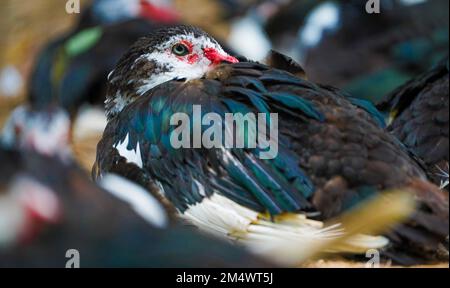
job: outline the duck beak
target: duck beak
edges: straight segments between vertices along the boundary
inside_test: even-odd
[[[238,59],[232,56],[218,52],[216,49],[212,48],[205,48],[203,51],[206,58],[211,61],[212,65],[217,65],[223,63],[223,62],[228,63],[238,63],[239,61]]]

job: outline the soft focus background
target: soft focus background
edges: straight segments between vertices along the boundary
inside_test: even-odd
[[[381,0],[383,9],[380,17],[362,12],[366,0],[336,0],[332,1],[318,0],[172,0],[173,6],[181,16],[183,22],[202,27],[216,37],[227,42],[235,51],[255,60],[262,60],[269,49],[274,48],[293,57],[305,67],[312,80],[344,87],[347,81],[346,77],[350,72],[340,67],[342,62],[349,62],[349,55],[354,56],[370,49],[358,33],[366,33],[374,43],[388,42],[386,31],[392,31],[393,36],[422,33],[422,36],[430,36],[429,28],[439,25],[447,28],[440,34],[432,37],[442,37],[448,50],[448,0]],[[51,39],[69,30],[77,22],[78,14],[69,15],[65,12],[65,0],[35,0],[31,1],[9,0],[0,0],[0,7],[0,95],[2,108],[18,101],[14,96],[23,96],[29,74],[37,52]],[[358,66],[360,73],[376,70],[382,61],[374,55],[364,55],[367,61],[353,61],[353,65]],[[350,36],[361,43],[345,43]],[[81,0],[81,8],[89,5],[90,0]],[[400,3],[406,7],[390,9],[396,5],[392,3]],[[404,25],[410,26],[411,31],[404,31]],[[5,113],[1,113],[0,122],[5,117]],[[416,31],[418,26],[422,26],[422,31]],[[319,45],[321,49],[312,49]],[[371,67],[363,66],[367,62]],[[422,53],[426,51],[421,45]],[[415,75],[423,71],[415,71]],[[356,6],[359,11],[354,11]],[[320,42],[325,38],[325,43]],[[382,32],[379,36],[376,32]],[[348,29],[349,25],[353,30]]]
[[[303,65],[310,79],[337,86],[353,93],[357,96],[376,101],[387,92],[426,70],[448,53],[448,0],[381,0],[385,8],[380,15],[370,15],[362,11],[366,0],[321,1],[315,0],[173,0],[174,7],[181,17],[183,22],[201,27],[226,43],[236,52],[255,60],[262,60],[268,51],[272,48],[288,54]],[[68,15],[65,10],[66,0],[0,0],[0,128],[8,116],[9,112],[26,98],[27,82],[37,54],[49,40],[69,30],[77,21],[79,14]],[[87,170],[92,166],[98,136],[77,144],[75,150],[78,159]],[[310,264],[314,267],[353,267],[362,265],[343,262],[322,262]],[[81,7],[89,4],[90,0],[81,0]],[[396,3],[403,5],[399,8]]]
[[[31,1],[13,0],[0,0],[0,57],[0,127],[4,121],[12,107],[16,106],[24,98],[26,83],[36,55],[49,40],[69,30],[76,22],[79,15],[75,14],[71,15],[66,13],[65,8],[66,0],[35,0]],[[207,28],[216,35],[226,37],[229,32],[229,26],[224,19],[224,11],[223,6],[219,5],[219,1],[212,0],[175,0],[174,4],[178,12],[183,10],[182,17],[189,23]],[[81,0],[81,8],[89,5],[90,0]],[[256,0],[242,0],[243,3],[252,3]]]
[[[8,115],[9,109],[21,101],[24,96],[27,79],[36,54],[43,45],[49,40],[70,28],[76,20],[75,17],[70,17],[65,11],[61,0],[55,0],[20,1],[8,0],[0,0],[0,7],[0,44],[0,125]]]

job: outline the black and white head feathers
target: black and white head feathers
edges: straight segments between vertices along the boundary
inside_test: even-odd
[[[203,31],[194,27],[182,25],[159,30],[147,37],[141,38],[121,59],[115,70],[111,72],[108,78],[109,84],[106,103],[106,107],[108,118],[112,117],[137,98],[156,86],[171,80],[189,80],[201,78],[218,64],[225,62],[236,63],[237,59],[227,54],[216,40]]]

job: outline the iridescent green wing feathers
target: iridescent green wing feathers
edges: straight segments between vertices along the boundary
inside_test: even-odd
[[[313,192],[315,187],[299,166],[298,156],[290,150],[288,139],[279,139],[277,156],[273,159],[261,159],[260,155],[263,150],[244,140],[244,148],[226,148],[225,141],[227,132],[225,123],[221,128],[223,138],[220,146],[213,149],[175,149],[171,142],[176,125],[171,125],[171,117],[176,113],[187,113],[191,129],[195,124],[193,109],[194,105],[200,105],[202,116],[213,111],[224,119],[225,113],[242,114],[254,113],[255,118],[248,120],[238,119],[234,136],[238,138],[252,139],[258,131],[250,127],[258,127],[257,123],[253,123],[262,113],[270,126],[270,113],[282,112],[298,118],[298,122],[312,120],[323,121],[324,117],[310,101],[286,92],[269,92],[264,86],[276,83],[285,83],[291,85],[308,86],[313,85],[288,74],[276,70],[264,71],[266,67],[251,63],[243,63],[234,66],[229,78],[222,82],[212,79],[183,83],[172,81],[155,88],[146,95],[125,109],[110,125],[116,125],[116,143],[121,143],[128,136],[128,150],[137,150],[138,146],[142,154],[144,167],[151,177],[161,183],[166,197],[179,209],[183,210],[215,192],[219,193],[243,205],[261,212],[268,212],[272,215],[310,209],[307,199]],[[194,131],[189,129],[190,144],[193,145]],[[203,135],[210,126],[203,125],[201,129]],[[246,127],[244,121],[251,121]]]

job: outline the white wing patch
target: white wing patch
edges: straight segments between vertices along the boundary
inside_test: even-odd
[[[205,232],[221,238],[230,240],[244,246],[254,253],[285,265],[295,265],[306,259],[323,243],[342,236],[344,232],[340,225],[325,227],[322,222],[309,219],[304,214],[289,214],[278,216],[272,221],[259,213],[240,205],[215,192],[210,198],[205,198],[202,202],[192,206],[180,217],[190,222]],[[389,241],[383,237],[375,237],[363,235],[357,235],[342,245],[325,252],[336,253],[340,252],[363,253],[371,248],[383,248]],[[197,185],[201,184],[196,181]]]
[[[250,224],[258,219],[258,213],[235,203],[227,198],[215,193],[209,198],[205,198],[202,202],[190,207],[181,217],[188,220],[206,232],[208,232],[220,237],[227,236],[234,232],[242,232],[246,231]]]
[[[136,213],[140,215],[141,217],[154,226],[161,228],[166,228],[169,222],[168,216],[164,208],[159,201],[143,188],[140,186],[126,179],[116,175],[108,174],[100,180],[100,186],[102,187],[116,197],[125,202],[129,203]]]
[[[143,168],[143,164],[141,152],[139,143],[137,143],[137,145],[136,149],[130,150],[129,151],[127,147],[129,143],[129,134],[127,134],[125,138],[122,142],[118,143],[114,146],[118,151],[120,155],[126,159],[127,159],[128,163],[133,163],[137,165],[138,167]]]

